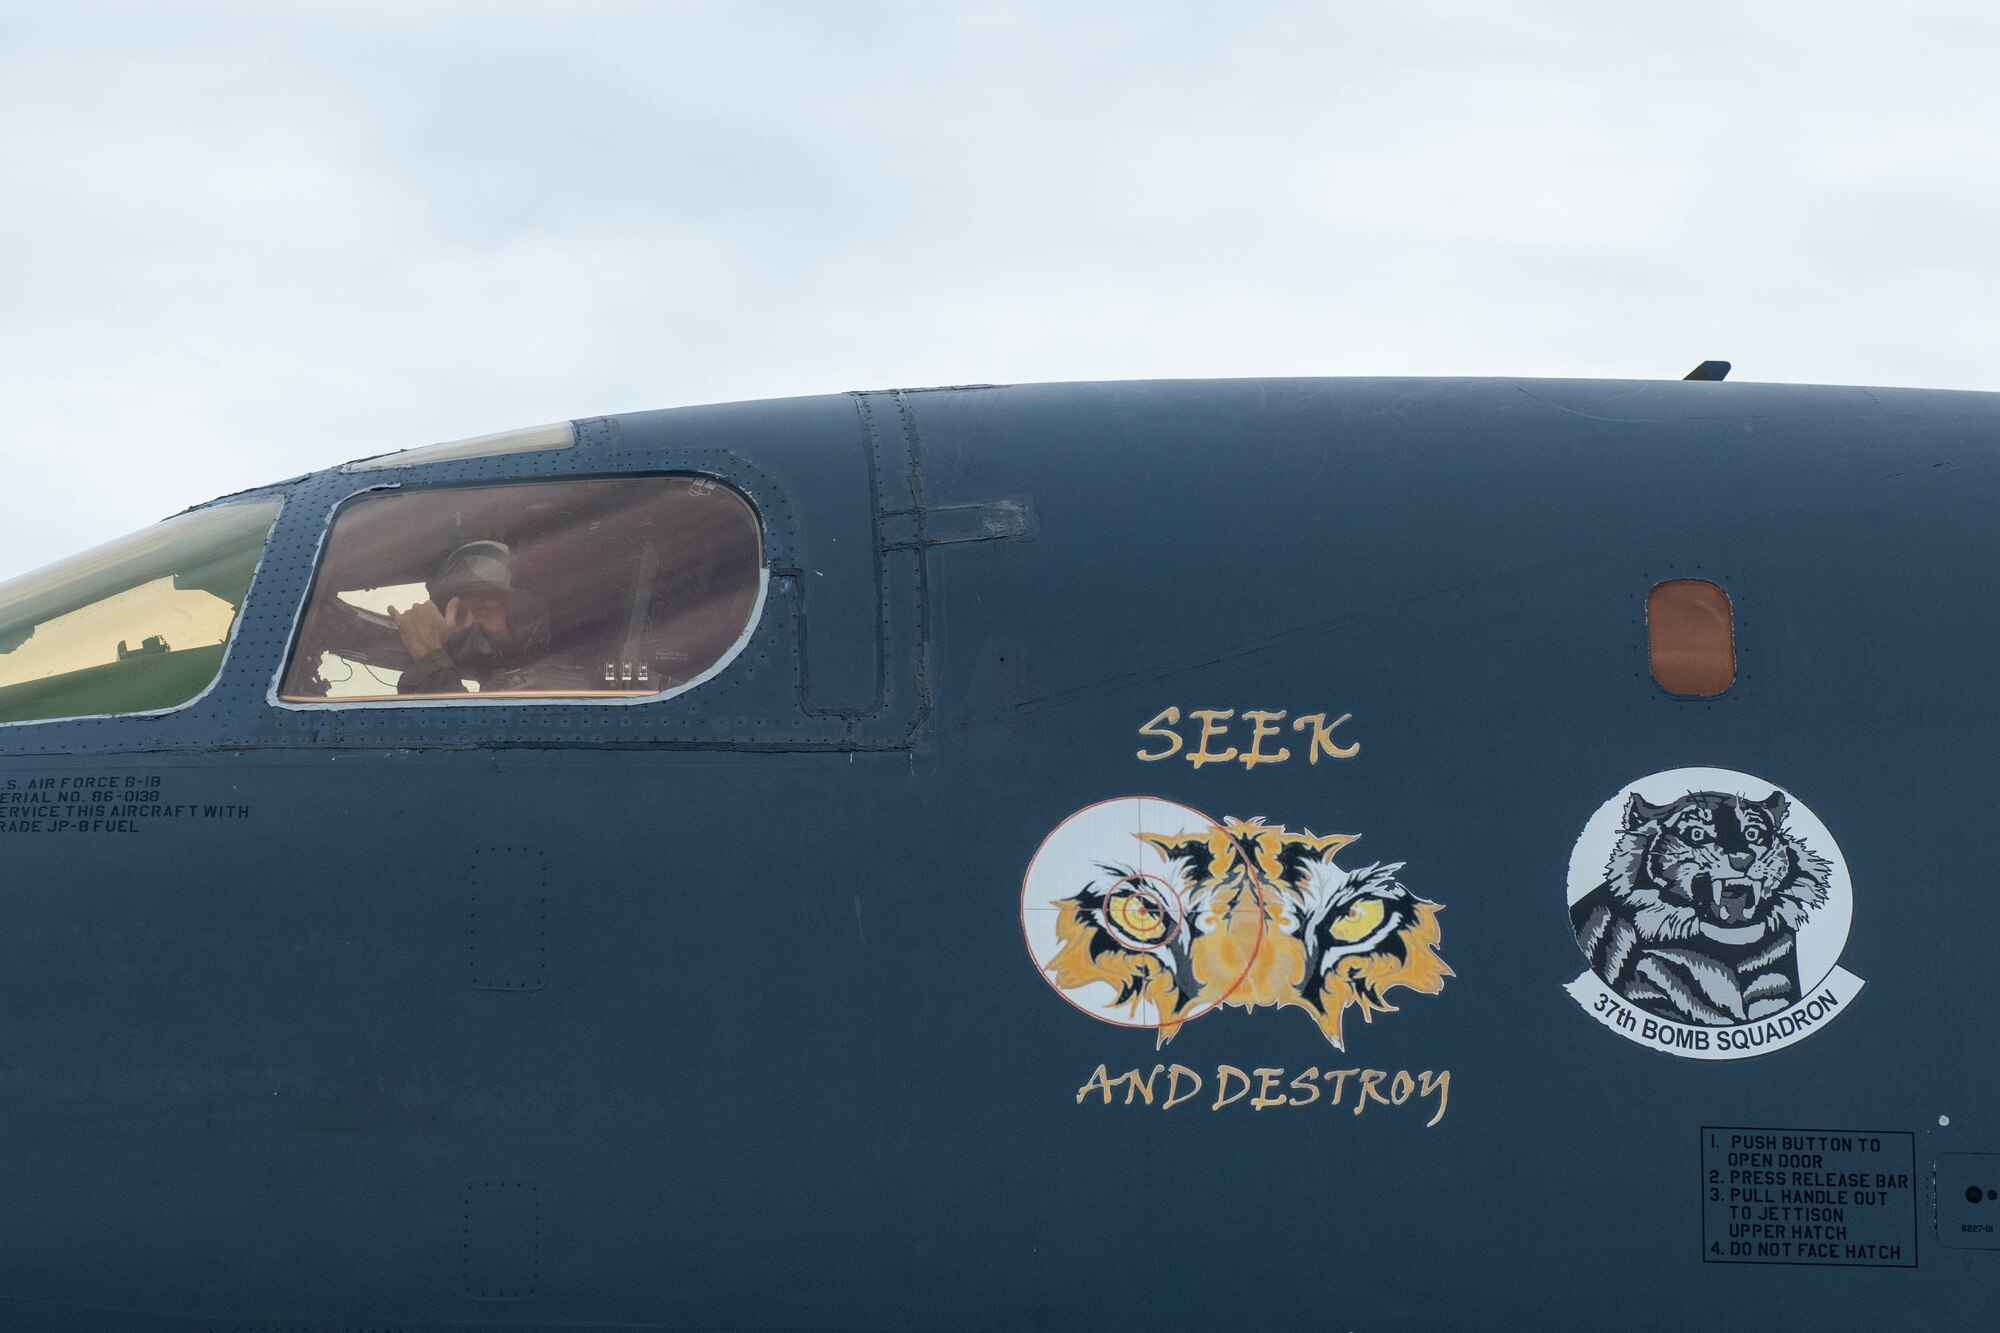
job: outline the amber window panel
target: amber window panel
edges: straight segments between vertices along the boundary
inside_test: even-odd
[[[1732,607],[1728,595],[1716,584],[1703,580],[1672,580],[1657,585],[1647,597],[1646,614],[1651,668],[1655,680],[1672,694],[1697,697],[1717,697],[1729,689],[1736,676]]]
[[[351,501],[335,516],[279,698],[287,703],[452,702],[496,697],[633,699],[667,693],[703,677],[732,654],[759,606],[762,574],[761,530],[754,510],[739,493],[703,476],[655,476],[596,479],[544,479],[457,488],[369,492]],[[466,692],[442,695],[399,688],[409,658],[387,613],[427,600],[429,582],[454,550],[472,541],[495,541],[509,548],[511,627],[538,626],[538,632],[517,643],[516,670],[467,681]]]

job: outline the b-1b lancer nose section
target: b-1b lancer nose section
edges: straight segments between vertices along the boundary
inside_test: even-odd
[[[2000,1151],[1999,1026],[1980,957],[2000,926],[1985,885],[1984,662],[2000,648],[1988,617],[1999,408],[1986,396],[1721,384],[1295,379],[898,390],[599,417],[383,456],[227,498],[0,589],[0,1327],[44,1329],[1045,1328],[1466,1328],[1982,1327],[1995,1288],[1980,1165]]]

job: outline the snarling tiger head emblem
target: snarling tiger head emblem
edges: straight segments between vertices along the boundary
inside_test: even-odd
[[[1698,792],[1666,805],[1654,806],[1635,794],[1628,799],[1624,821],[1607,868],[1606,887],[1650,941],[1686,941],[1703,934],[1715,938],[1797,930],[1813,910],[1825,903],[1828,863],[1793,834],[1784,822],[1790,799],[1780,790],[1760,802],[1732,793]]]
[[[1453,973],[1438,955],[1440,905],[1415,895],[1399,878],[1402,862],[1343,869],[1332,858],[1359,835],[1298,833],[1254,819],[1227,819],[1198,832],[1131,834],[1166,863],[1164,873],[1106,861],[1078,892],[1054,901],[1056,949],[1043,968],[1058,989],[1072,992],[1103,982],[1129,1016],[1148,1011],[1157,1017],[1158,1045],[1171,1041],[1187,1021],[1220,1007],[1305,1009],[1334,1047],[1344,1048],[1343,1023],[1348,1010],[1358,1008],[1365,1022],[1397,1008],[1386,997],[1398,987],[1435,995]]]
[[[1798,930],[1828,899],[1829,862],[1805,844],[1786,824],[1790,798],[1777,789],[1760,801],[1735,792],[1697,791],[1662,806],[1630,794],[1601,885],[1571,907],[1571,925],[1594,970],[1618,995],[1659,1016],[1702,1026],[1730,1025],[1780,1010],[1801,998],[1795,943]]]

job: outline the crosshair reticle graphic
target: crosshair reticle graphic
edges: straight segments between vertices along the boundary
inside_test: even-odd
[[[1092,804],[1061,822],[1032,858],[1022,886],[1022,927],[1030,954],[1043,977],[1068,1003],[1104,1023],[1155,1030],[1158,1047],[1172,1041],[1186,1023],[1224,1006],[1250,1011],[1300,1009],[1334,1048],[1345,1049],[1349,1013],[1368,1023],[1399,1008],[1388,996],[1396,988],[1436,995],[1453,972],[1438,953],[1440,905],[1404,884],[1402,861],[1343,867],[1334,859],[1359,833],[1317,833],[1260,817],[1221,817],[1160,797],[1128,796]]]

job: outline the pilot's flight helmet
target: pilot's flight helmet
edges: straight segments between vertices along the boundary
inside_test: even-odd
[[[512,553],[508,546],[498,541],[482,540],[465,544],[453,552],[429,582],[427,588],[433,602],[442,607],[453,597],[482,594],[511,594],[513,590]]]

